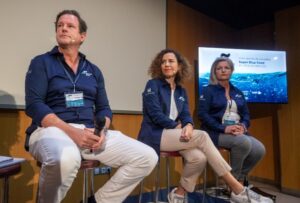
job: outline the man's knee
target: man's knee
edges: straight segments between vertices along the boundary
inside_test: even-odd
[[[146,159],[148,163],[149,173],[151,172],[156,165],[158,161],[158,156],[153,148],[149,147],[150,148],[146,151],[145,155],[145,159]]]
[[[77,172],[80,167],[81,163],[81,159],[80,153],[77,153],[77,151],[74,151],[72,150],[67,153],[63,153],[63,155],[61,157],[60,162],[61,170],[67,173]]]
[[[152,147],[146,146],[145,145],[145,149],[144,149],[142,154],[141,155],[139,163],[139,167],[142,167],[146,175],[150,174],[152,170],[153,170],[156,165],[158,161],[158,157],[156,153]]]
[[[50,149],[49,150],[43,161],[44,163],[44,167],[48,168],[54,171],[57,170],[58,174],[60,173],[67,174],[75,172],[77,173],[78,169],[80,168],[81,162],[81,156],[79,150],[75,147],[67,147],[63,149],[59,147],[56,148],[54,147]]]

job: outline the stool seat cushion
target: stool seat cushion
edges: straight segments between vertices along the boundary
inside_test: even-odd
[[[21,164],[15,164],[13,165],[1,168],[0,171],[0,178],[7,177],[13,175],[14,175],[20,172],[21,168]]]
[[[80,169],[91,169],[99,166],[100,164],[101,163],[97,160],[82,160],[81,163]]]
[[[160,156],[163,157],[179,157],[182,155],[177,151],[160,151]]]

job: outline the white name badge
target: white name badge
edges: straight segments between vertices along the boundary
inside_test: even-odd
[[[237,123],[236,118],[235,116],[230,113],[226,113],[224,116],[224,122],[223,120],[224,125],[233,125]]]
[[[80,107],[84,106],[84,101],[83,92],[74,92],[70,93],[65,93],[65,98],[66,106],[67,108],[76,107]]]

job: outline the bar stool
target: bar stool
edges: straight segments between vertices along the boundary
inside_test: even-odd
[[[178,157],[182,157],[180,153],[177,151],[169,151],[171,152],[165,151],[160,151],[160,159],[165,157],[166,161],[166,172],[167,180],[166,178],[167,190],[167,194],[169,194],[170,190],[170,158],[174,157],[174,158]],[[158,201],[158,197],[160,184],[160,160],[157,163],[156,170],[155,190],[155,203],[160,203],[160,201]],[[142,201],[143,185],[143,181],[142,179],[140,186],[139,203],[143,202]]]
[[[21,164],[19,163],[17,163],[6,167],[0,168],[0,178],[4,178],[3,185],[2,203],[8,203],[9,189],[9,177],[16,174],[20,172],[21,168]]]
[[[100,166],[100,162],[97,160],[86,160],[82,159],[81,162],[80,170],[83,170],[83,203],[87,203],[88,201],[88,192],[90,191],[90,195],[94,195],[94,169]],[[36,202],[38,202],[38,193],[39,189],[38,187],[37,193],[37,197]],[[39,162],[37,162],[37,164],[40,168],[41,167],[41,163]],[[89,181],[90,183],[90,190],[89,188]],[[90,181],[88,180],[89,178],[90,175]]]
[[[220,198],[225,200],[229,200],[227,199],[231,198],[224,195],[222,195],[222,191],[226,190],[228,188],[221,187],[220,184],[219,178],[217,174],[215,172],[215,185],[214,187],[206,188],[205,192],[202,192],[210,196]],[[230,166],[230,149],[220,147],[219,149],[218,147],[219,152],[222,154],[226,153],[227,158],[228,156],[228,162]]]
[[[81,163],[80,169],[83,170],[83,203],[88,203],[88,192],[89,190],[88,181],[89,183],[88,179],[90,175],[90,196],[93,195],[94,195],[94,168],[96,168],[100,166],[100,162],[97,160],[82,160]]]
[[[194,192],[198,193],[201,193],[202,195],[202,203],[206,202],[205,201],[205,198],[207,190],[207,167],[205,167],[202,174],[203,174],[202,177],[203,176],[202,191],[199,185],[199,188]],[[199,177],[199,179],[201,178],[201,174]]]

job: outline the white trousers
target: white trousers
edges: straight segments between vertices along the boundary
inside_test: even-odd
[[[89,150],[81,150],[73,141],[69,136],[60,129],[55,127],[49,127],[45,128],[39,128],[32,133],[29,142],[29,151],[35,159],[42,163],[39,181],[39,203],[58,203],[62,201],[73,182],[76,176],[81,163],[81,159],[98,160],[104,164],[116,168],[120,168],[116,172],[95,194],[95,198],[98,203],[121,203],[131,192],[144,177],[150,174],[153,169],[156,165],[158,158],[154,150],[150,147],[117,131],[113,131],[109,130],[106,137],[106,145],[104,151],[97,153],[90,153]],[[69,124],[79,128],[84,128],[85,125]]]

